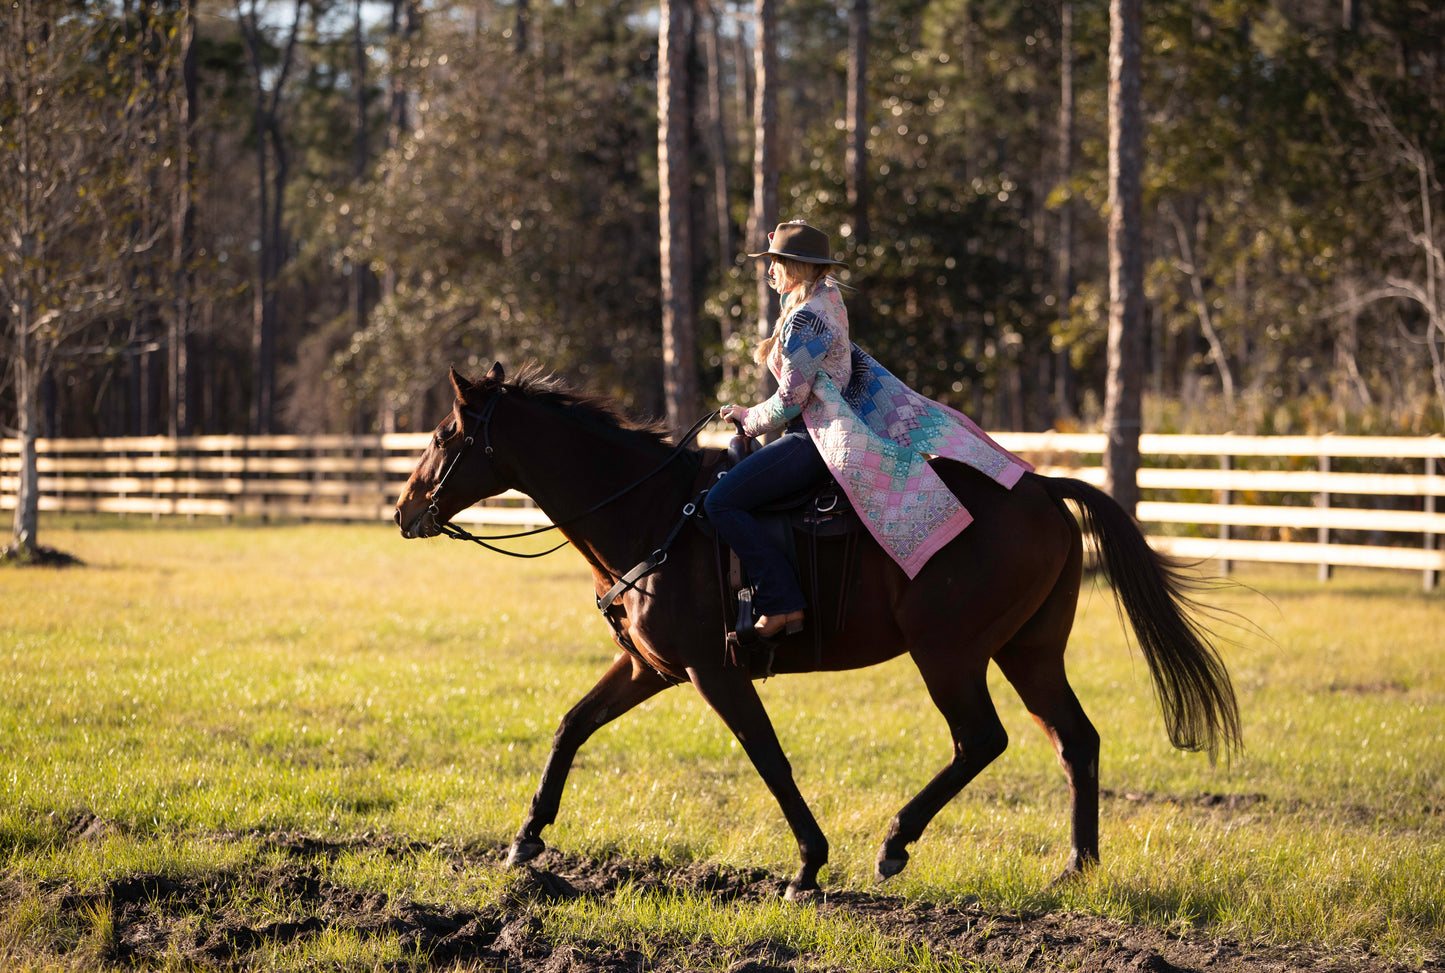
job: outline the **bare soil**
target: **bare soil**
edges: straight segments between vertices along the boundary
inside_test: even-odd
[[[624,884],[645,889],[693,891],[721,902],[771,899],[781,895],[787,878],[760,870],[737,870],[702,864],[675,869],[655,860],[593,860],[547,851],[497,907],[474,912],[344,887],[324,878],[320,860],[361,844],[399,855],[412,854],[417,847],[368,839],[340,843],[281,834],[266,840],[284,854],[276,865],[196,880],[141,873],[113,882],[99,892],[77,894],[66,888],[49,890],[59,911],[76,919],[108,908],[113,926],[107,961],[142,969],[178,957],[200,969],[246,969],[265,965],[260,951],[339,929],[368,937],[394,936],[421,958],[399,964],[405,970],[483,969],[524,973],[601,973],[615,971],[722,969],[737,973],[826,969],[819,961],[778,942],[762,941],[742,948],[689,940],[651,943],[651,955],[588,941],[556,942],[545,936],[537,907],[550,901],[590,896],[608,902]],[[1407,970],[1445,971],[1438,960],[1416,968],[1299,945],[1286,948],[1252,946],[1195,933],[1182,935],[1081,914],[1019,914],[915,902],[873,892],[837,891],[816,896],[810,906],[824,912],[841,912],[901,942],[924,943],[939,957],[1001,970],[1077,970],[1095,973],[1169,973],[1186,970],[1213,973],[1403,973]],[[262,900],[289,902],[300,920],[257,923],[235,903]],[[504,848],[449,849],[459,868],[496,868]],[[20,891],[0,884],[0,907]]]

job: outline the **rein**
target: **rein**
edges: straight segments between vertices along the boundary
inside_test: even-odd
[[[487,542],[521,538],[540,534],[573,524],[595,513],[641,486],[672,463],[716,414],[709,412],[697,421],[661,463],[634,482],[582,512],[544,527],[498,535],[475,535],[448,522],[438,524],[439,531],[452,539],[471,541],[491,551],[516,558],[530,559],[545,556],[567,546],[567,540],[543,552],[527,554],[506,550]],[[466,452],[475,442],[480,431],[484,452],[489,459],[495,457],[495,451],[490,442],[490,420],[507,389],[501,385],[479,411],[464,408],[463,415],[474,420],[471,431],[428,497],[428,510],[435,520],[438,512],[437,497]]]

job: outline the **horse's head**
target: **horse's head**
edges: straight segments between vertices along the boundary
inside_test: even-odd
[[[396,505],[395,520],[405,538],[431,537],[441,533],[442,526],[460,511],[483,499],[503,492],[507,487],[492,460],[487,434],[487,425],[497,400],[503,393],[504,373],[500,363],[495,363],[480,383],[472,383],[452,368],[450,378],[455,394],[452,410],[436,427],[430,442],[409,479]]]

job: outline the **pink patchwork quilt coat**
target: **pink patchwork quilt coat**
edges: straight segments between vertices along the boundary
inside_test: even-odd
[[[939,456],[965,463],[1010,489],[1032,466],[997,444],[965,415],[913,391],[850,341],[846,311],[837,287],[829,281],[785,320],[767,364],[780,385],[773,397],[749,409],[743,423],[746,434],[757,435],[780,430],[800,416],[824,460],[875,538],[912,579],[935,552],[957,536],[973,518],[928,464],[929,456]]]

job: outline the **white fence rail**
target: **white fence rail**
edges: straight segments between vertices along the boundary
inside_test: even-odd
[[[1437,511],[1438,497],[1445,493],[1445,476],[1440,473],[1445,453],[1445,437],[1244,436],[1143,435],[1139,444],[1144,462],[1137,477],[1142,497],[1136,512],[1156,547],[1185,557],[1220,561],[1226,571],[1231,560],[1316,564],[1323,579],[1337,565],[1421,570],[1426,590],[1433,589],[1445,565],[1445,551],[1438,550],[1438,536],[1445,533],[1445,513]],[[1014,434],[998,435],[1000,443],[1035,460],[1041,473],[1064,474],[1102,484],[1103,434]],[[1206,524],[1216,528],[1211,536],[1200,530]]]
[[[1438,498],[1445,494],[1445,438],[1144,435],[1138,515],[1158,548],[1195,559],[1232,560],[1318,564],[1323,578],[1335,564],[1422,571],[1426,588],[1433,588],[1445,566],[1438,539],[1445,529]],[[218,436],[41,440],[38,447],[42,511],[138,515],[385,520],[428,438],[427,433],[377,436]],[[1004,433],[997,441],[1034,461],[1042,473],[1069,475],[1101,484],[1102,434]],[[524,497],[509,494],[458,515],[458,522],[542,526],[547,518]],[[18,480],[18,442],[0,439],[0,509],[13,509]]]

